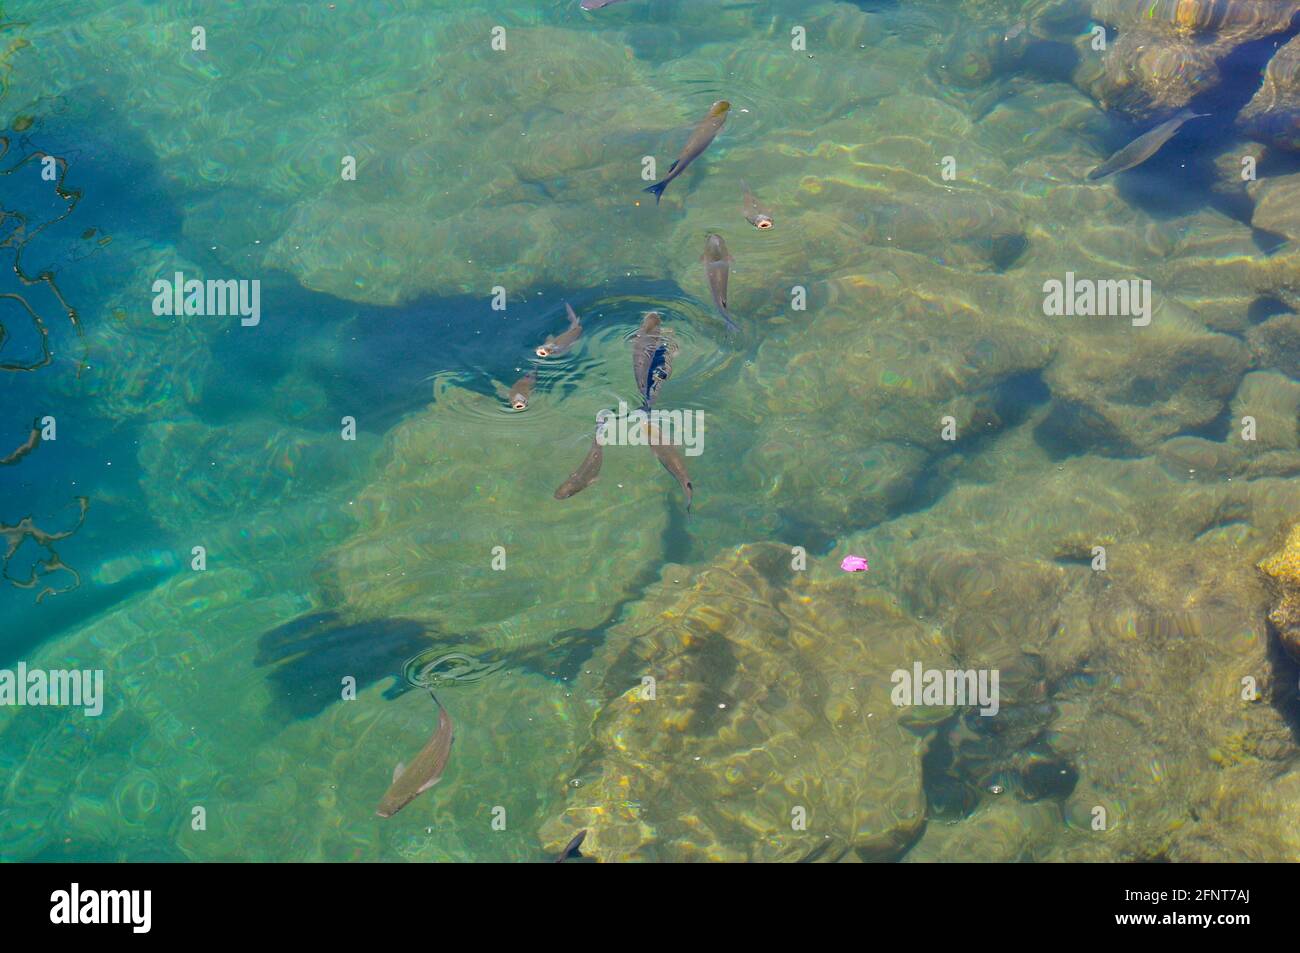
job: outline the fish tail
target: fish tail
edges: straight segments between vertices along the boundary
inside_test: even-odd
[[[659,204],[663,192],[669,183],[669,179],[664,179],[642,190],[654,194],[656,198],[656,204]]]

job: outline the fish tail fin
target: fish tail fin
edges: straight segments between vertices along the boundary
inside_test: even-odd
[[[659,204],[661,197],[670,180],[665,179],[646,188],[643,191],[654,194],[656,198],[656,204]]]

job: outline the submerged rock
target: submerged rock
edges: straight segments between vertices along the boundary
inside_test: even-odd
[[[645,562],[660,555],[677,490],[642,447],[608,446],[599,482],[570,500],[555,501],[553,492],[590,445],[594,411],[609,400],[560,402],[557,394],[539,391],[525,414],[509,414],[499,398],[440,383],[435,403],[389,430],[378,452],[378,471],[347,508],[359,525],[358,531],[326,553],[317,568],[321,584],[349,621],[400,616],[456,633],[476,633],[496,648],[543,644],[562,631],[600,626],[643,580]],[[706,484],[693,472],[703,503]]]
[[[1300,6],[1295,0],[1261,3],[1250,0],[1097,0],[1092,6],[1093,18],[1117,30],[1104,53],[1091,50],[1089,35],[1080,42],[1082,61],[1075,81],[1104,107],[1144,121],[1186,107],[1192,98],[1217,86],[1221,80],[1220,64],[1238,45],[1286,30]]]
[[[1300,35],[1293,38],[1273,56],[1266,67],[1261,88],[1238,115],[1238,125],[1245,133],[1270,144],[1294,151],[1300,151]]]
[[[1276,628],[1283,645],[1293,658],[1300,662],[1300,523],[1291,529],[1283,547],[1259,563],[1258,568],[1269,579],[1276,601],[1269,613],[1269,620]]]
[[[940,81],[963,87],[977,87],[1016,68],[1019,64],[1030,39],[1026,23],[954,30],[946,46],[936,54],[931,63],[931,70]]]
[[[589,831],[582,852],[600,860],[776,860],[897,859],[923,829],[925,813],[920,764],[925,742],[901,722],[906,709],[891,704],[891,673],[919,659],[937,663],[945,654],[859,578],[789,570],[790,550],[773,544],[741,547],[708,565],[685,588],[671,585],[687,569],[669,566],[662,588],[610,632],[608,644],[588,667],[598,672],[607,701],[593,716],[590,740],[572,773],[566,801],[542,831],[546,850],[559,850],[579,829]],[[645,677],[654,678],[654,698],[645,697]]]
[[[1212,424],[1223,412],[1249,362],[1249,351],[1237,338],[1201,331],[1189,322],[1166,314],[1155,318],[1149,326],[1104,336],[1081,332],[1062,343],[1059,358],[1045,375],[1054,397],[1052,414],[1039,426],[1041,439],[1061,454],[1089,451],[1109,455],[1125,455],[1149,450],[1166,438]]]
[[[1244,427],[1251,426],[1253,440],[1245,442],[1245,450],[1252,454],[1267,450],[1299,450],[1297,427],[1300,422],[1300,383],[1276,371],[1254,371],[1244,377],[1232,403],[1232,439],[1236,440]]]
[[[1300,242],[1300,174],[1262,178],[1249,184],[1247,188],[1254,205],[1251,222],[1254,228],[1284,236],[1294,242]]]
[[[1196,45],[1180,38],[1169,38],[1142,30],[1122,32],[1105,54],[1091,53],[1092,57],[1101,56],[1099,61],[1086,58],[1076,75],[1076,83],[1105,109],[1118,111],[1140,120],[1151,120],[1185,106],[1195,96],[1216,86],[1221,79],[1213,49]]]

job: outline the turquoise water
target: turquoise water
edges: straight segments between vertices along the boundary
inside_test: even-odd
[[[1300,510],[1300,87],[1300,3],[957,0],[880,2],[631,0],[591,12],[573,2],[180,2],[8,0],[0,17],[4,287],[0,289],[0,669],[102,671],[104,708],[0,705],[0,858],[7,860],[465,861],[546,859],[584,829],[583,855],[599,860],[1300,860],[1298,709],[1300,539],[1286,537]],[[672,366],[655,406],[700,415],[704,443],[685,457],[693,498],[644,446],[605,446],[598,480],[564,501],[553,495],[592,447],[595,412],[639,403],[632,338],[647,311],[660,311]],[[386,820],[374,814],[399,762],[410,762],[435,732],[437,711],[429,687],[454,721],[454,745],[439,783]],[[997,714],[941,698],[898,704],[895,673],[997,672]],[[258,313],[159,314],[176,276],[258,285]],[[1050,287],[1077,281],[1136,283],[1128,307],[1105,314],[1052,313]],[[1091,182],[1089,170],[1184,107],[1201,114],[1133,170]],[[721,133],[656,202],[647,192],[717,100],[731,103]],[[709,233],[726,239],[733,336],[714,309],[702,256]],[[584,325],[572,349],[543,361],[534,348],[566,328],[565,301]],[[775,216],[771,230],[745,221],[741,180]],[[501,394],[532,371],[528,409],[512,412]],[[867,557],[865,574],[840,570],[847,555]]]

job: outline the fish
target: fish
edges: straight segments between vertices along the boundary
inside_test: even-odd
[[[578,493],[597,480],[603,461],[603,446],[601,442],[604,432],[608,425],[608,411],[602,411],[597,417],[596,432],[591,446],[585,458],[579,466],[553,494],[556,500],[566,499]]]
[[[672,375],[672,358],[676,350],[676,345],[660,332],[661,316],[656,310],[647,313],[633,338],[633,368],[638,390],[642,397],[644,410],[650,407],[664,382]]]
[[[688,141],[677,158],[670,167],[668,174],[664,179],[642,190],[654,194],[658,204],[667,185],[686,170],[692,161],[705,151],[722,128],[731,104],[723,99],[713,103],[709,112],[697,125]]]
[[[583,329],[578,317],[569,304],[565,301],[565,307],[570,324],[568,329],[558,336],[548,336],[546,341],[534,350],[539,359],[557,355],[569,349],[581,336]]]
[[[654,349],[647,373],[643,395],[644,408],[648,409],[653,403],[663,384],[671,375],[672,370],[671,363],[672,352],[671,345],[665,341]]]
[[[730,330],[738,330],[738,326],[732,319],[728,311],[727,294],[730,266],[734,259],[730,254],[722,237],[715,233],[710,233],[707,238],[704,252],[700,259],[705,263],[707,276],[714,303]]]
[[[1087,179],[1093,181],[1133,168],[1148,160],[1168,141],[1176,134],[1184,123],[1192,119],[1207,117],[1211,114],[1199,114],[1189,109],[1184,109],[1172,118],[1146,132],[1112,155],[1104,162],[1088,173]]]
[[[536,374],[530,371],[514,383],[509,390],[506,398],[514,411],[522,411],[527,408],[532,391],[536,381]]]
[[[399,762],[394,771],[392,784],[381,800],[376,812],[379,817],[386,818],[393,816],[416,797],[431,788],[439,782],[449,759],[453,740],[453,727],[451,719],[445,708],[439,703],[439,719],[436,731],[425,746],[407,766]]]
[[[626,0],[582,0],[580,7],[585,10],[597,10],[617,3],[626,2]]]
[[[647,422],[649,445],[653,453],[666,470],[674,477],[681,486],[685,494],[687,513],[691,512],[693,493],[693,485],[686,468],[684,457],[677,446],[667,443],[660,444],[661,436],[659,429],[653,423]]]
[[[773,227],[774,221],[770,211],[759,203],[743,179],[739,182],[743,193],[743,211],[745,219],[759,229],[769,229]]]
[[[576,835],[572,839],[555,859],[554,863],[561,863],[571,856],[582,857],[579,849],[585,838],[587,831],[583,830]]]

